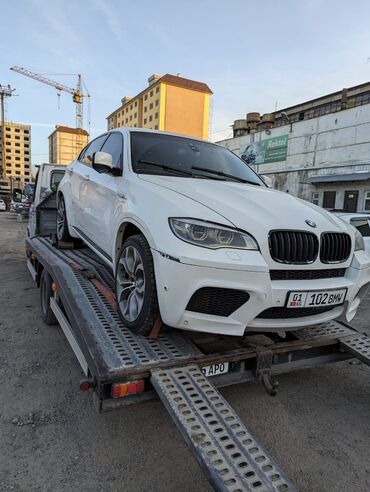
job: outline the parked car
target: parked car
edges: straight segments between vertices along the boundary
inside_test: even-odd
[[[80,238],[114,270],[118,311],[125,325],[143,334],[148,334],[159,315],[165,324],[177,328],[232,335],[243,335],[245,330],[281,332],[341,317],[351,321],[370,281],[370,258],[364,251],[364,240],[357,230],[323,209],[285,193],[270,189],[246,163],[226,148],[204,141],[173,134],[134,128],[107,132],[90,142],[66,171],[57,193],[57,235],[60,242]]]
[[[0,199],[0,211],[6,211],[6,207],[5,203],[3,199]]]
[[[335,215],[354,226],[361,234],[363,237],[365,248],[368,254],[370,255],[370,214],[362,213],[350,213],[336,212]]]

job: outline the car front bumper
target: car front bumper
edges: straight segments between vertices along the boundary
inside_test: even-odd
[[[214,261],[201,262],[195,260],[193,265],[191,258],[182,259],[170,257],[156,250],[152,250],[155,269],[158,298],[162,321],[172,327],[189,330],[238,336],[242,336],[246,330],[253,331],[268,331],[283,332],[339,318],[348,322],[353,318],[361,299],[365,294],[370,281],[370,257],[364,252],[356,252],[350,265],[347,269],[344,277],[315,280],[271,280],[268,266],[261,261],[262,257],[259,252],[249,252],[251,257],[255,255],[249,266],[245,264],[237,266],[230,255],[220,262]],[[346,288],[347,292],[344,304],[333,308],[329,311],[303,317],[286,317],[270,319],[257,317],[264,311],[270,308],[284,308],[290,291],[328,290]],[[222,316],[191,311],[186,309],[194,292],[206,287],[233,289],[249,293],[249,299],[228,316]],[[341,264],[332,266],[339,268]]]

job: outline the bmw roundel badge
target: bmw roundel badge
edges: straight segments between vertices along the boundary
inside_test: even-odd
[[[317,224],[316,226],[316,223],[310,220],[305,220],[305,223],[311,227],[316,228]]]

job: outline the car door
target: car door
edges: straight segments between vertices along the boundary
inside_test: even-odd
[[[120,198],[118,194],[118,186],[122,172],[123,156],[123,136],[121,132],[111,132],[100,150],[112,155],[112,162],[115,169],[113,172],[101,172],[91,169],[90,180],[85,180],[82,198],[82,203],[88,228],[87,232],[89,237],[95,244],[99,248],[111,259],[112,243],[112,223],[114,212],[117,208]]]
[[[74,213],[74,218],[76,223],[72,224],[77,230],[77,231],[86,235],[91,228],[88,218],[92,215],[89,212],[90,203],[85,195],[88,188],[87,185],[91,177],[93,171],[92,166],[92,157],[95,152],[100,151],[102,146],[109,135],[105,134],[90,142],[88,146],[83,150],[76,161],[72,165],[67,167],[66,172],[70,175],[72,205]]]

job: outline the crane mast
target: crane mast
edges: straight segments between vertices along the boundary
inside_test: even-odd
[[[82,91],[82,78],[80,74],[78,74],[78,80],[76,88],[71,88],[65,85],[52,80],[39,74],[30,71],[22,67],[14,66],[9,69],[11,70],[31,78],[45,84],[53,87],[59,92],[65,92],[71,94],[73,101],[76,105],[76,127],[82,129],[83,129],[83,99],[85,96]]]

